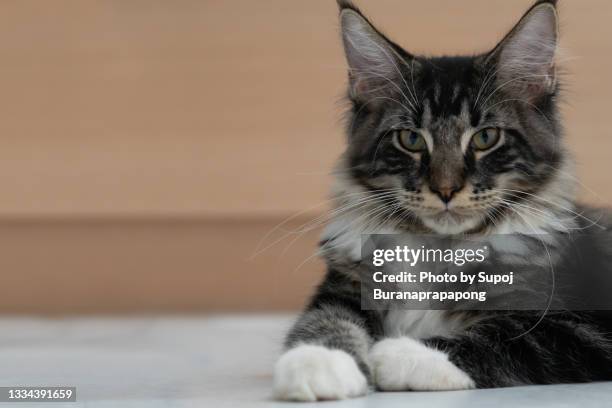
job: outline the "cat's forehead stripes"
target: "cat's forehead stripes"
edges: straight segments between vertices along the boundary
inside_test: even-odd
[[[469,101],[464,98],[456,102],[459,107],[458,112],[449,113],[448,116],[434,116],[432,113],[431,102],[427,99],[424,100],[423,114],[419,122],[422,130],[426,130],[431,138],[433,146],[443,144],[449,144],[456,145],[460,144],[461,137],[468,128],[472,128],[473,119]]]
[[[460,94],[460,92],[462,88],[460,84],[455,84],[455,86],[453,90],[453,93],[451,97],[451,103],[455,103],[457,100]]]
[[[473,102],[473,89],[478,79],[479,73],[475,66],[475,59],[468,57],[441,57],[433,59],[427,64],[421,64],[417,91],[421,94],[423,102],[428,104],[432,115],[438,117],[460,116],[465,100]]]

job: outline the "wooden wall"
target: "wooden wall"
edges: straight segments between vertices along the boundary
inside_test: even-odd
[[[201,1],[121,0],[52,1],[25,0],[0,2],[0,244],[0,268],[5,284],[0,285],[0,310],[15,312],[115,312],[150,311],[271,310],[298,308],[321,273],[321,264],[314,260],[295,270],[316,248],[316,233],[307,234],[282,254],[286,240],[253,260],[248,259],[264,234],[288,216],[304,211],[291,225],[295,226],[324,211],[331,164],[342,149],[341,119],[345,66],[340,47],[336,7],[332,0]],[[612,203],[609,179],[612,136],[608,122],[612,87],[612,45],[610,23],[612,2],[603,0],[561,1],[563,58],[568,72],[565,112],[570,145],[576,154],[587,201]],[[532,2],[528,0],[426,0],[363,0],[357,2],[389,35],[411,51],[431,54],[479,51],[492,46]]]

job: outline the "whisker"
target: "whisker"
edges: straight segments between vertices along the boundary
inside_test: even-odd
[[[547,204],[561,209],[576,215],[581,218],[591,223],[591,225],[597,226],[605,231],[605,227],[599,225],[597,221],[591,219],[581,214],[559,204],[536,195],[525,191],[509,189],[498,188],[495,190],[502,192],[506,192],[515,193],[516,196],[523,195],[527,195],[535,199]]]
[[[260,248],[266,240],[285,225],[298,217],[307,213],[314,209],[331,202],[340,200],[344,198],[349,198],[361,195],[366,196],[349,204],[339,207],[328,213],[324,214],[314,219],[316,220],[321,218],[324,223],[325,217],[330,217],[339,213],[350,206],[356,206],[364,204],[369,200],[375,200],[384,194],[393,194],[398,190],[394,188],[395,189],[383,189],[379,195],[360,191],[334,197],[331,198],[318,203],[304,210],[298,212],[286,218],[270,230],[260,241],[250,259],[252,259],[276,244],[286,238],[286,235],[275,241],[263,248]],[[298,231],[307,224],[312,222],[312,220],[298,227]],[[293,232],[290,230],[289,234]]]

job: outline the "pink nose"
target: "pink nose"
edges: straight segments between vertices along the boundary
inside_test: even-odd
[[[462,186],[451,186],[449,187],[445,186],[443,187],[430,187],[430,190],[438,196],[445,204],[449,203],[457,192],[461,190]]]

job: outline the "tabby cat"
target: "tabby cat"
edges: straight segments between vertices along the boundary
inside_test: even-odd
[[[365,395],[370,391],[446,390],[612,380],[612,320],[606,311],[523,311],[363,310],[354,270],[360,263],[360,235],[366,233],[436,234],[446,236],[486,236],[496,234],[546,234],[548,251],[554,256],[571,237],[573,231],[599,227],[593,254],[605,266],[610,258],[609,216],[576,204],[572,161],[565,148],[559,111],[560,79],[557,54],[558,28],[556,0],[538,0],[491,52],[472,56],[428,58],[411,54],[382,34],[351,1],[338,0],[343,44],[349,67],[347,147],[339,162],[333,196],[335,206],[322,238],[321,251],[328,267],[326,277],[286,338],[285,351],[275,366],[274,393],[277,399],[303,401],[343,399]],[[526,244],[522,257],[529,262],[543,256],[542,248]]]

